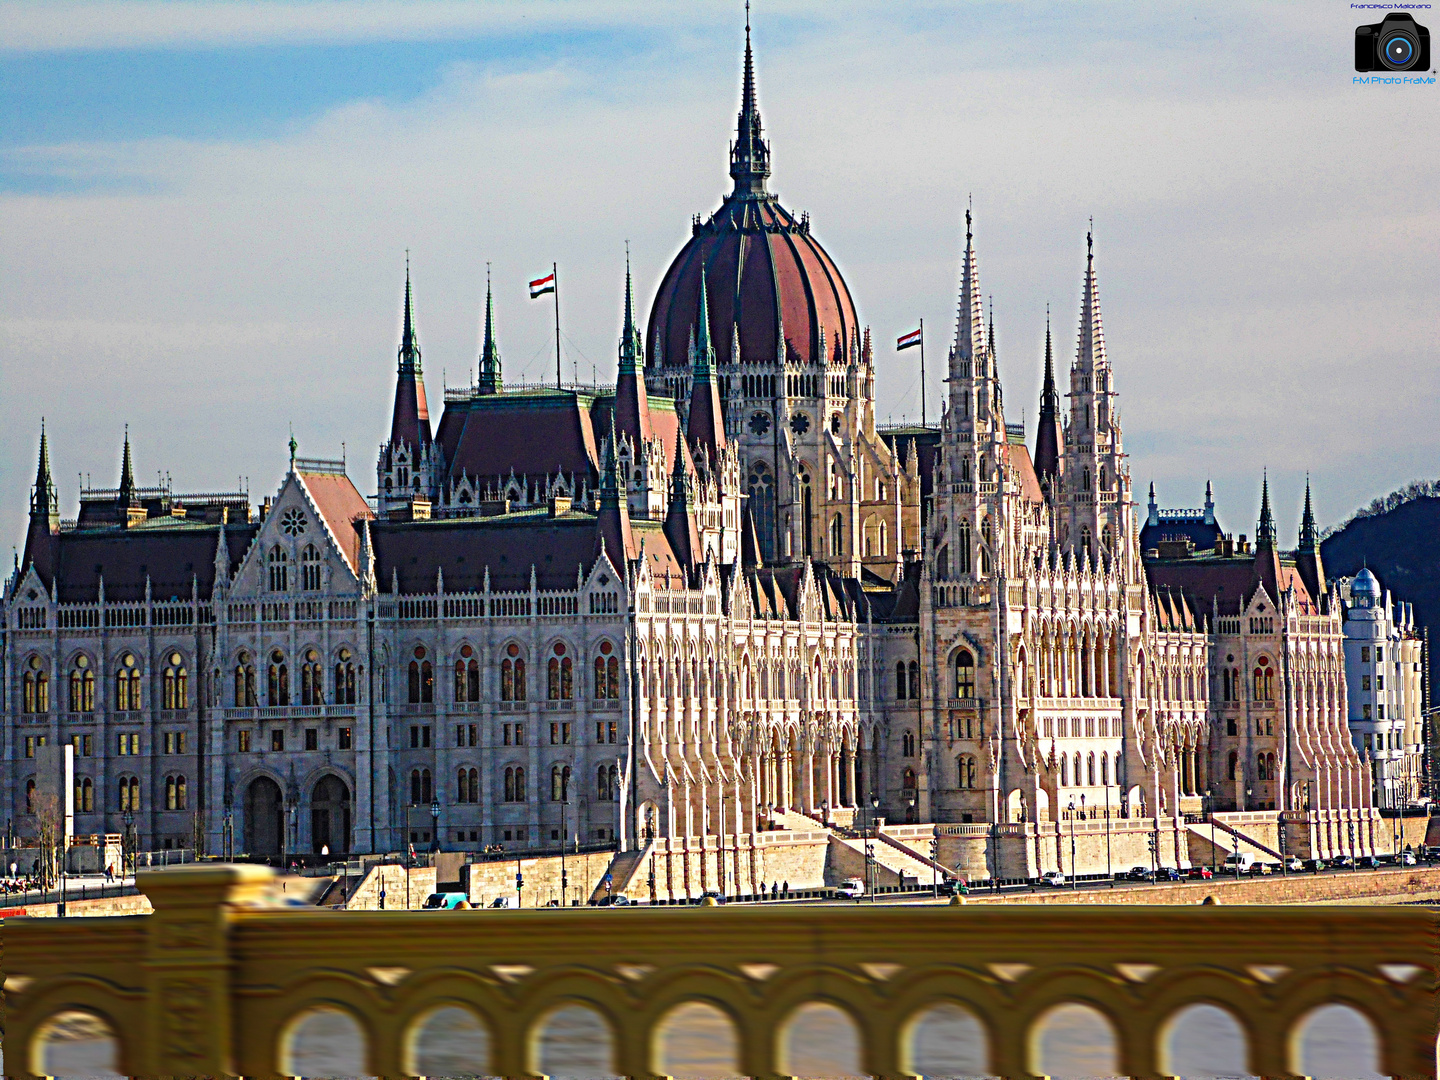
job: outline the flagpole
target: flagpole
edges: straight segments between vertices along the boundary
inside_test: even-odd
[[[923,317],[920,321],[920,393],[922,412],[922,428],[926,427],[926,394],[924,348]]]
[[[557,390],[562,388],[561,346],[558,298],[558,263],[552,263],[552,276],[554,280],[554,296],[557,372]]]

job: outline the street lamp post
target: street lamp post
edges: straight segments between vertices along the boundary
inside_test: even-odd
[[[872,904],[875,900],[875,877],[873,865],[874,848],[873,843],[873,830],[874,815],[878,813],[878,809],[880,802],[878,794],[872,792],[869,802],[871,813],[867,815],[865,834],[865,870]]]
[[[127,809],[123,814],[124,832],[122,836],[122,886],[127,856],[127,852],[133,875],[135,856],[135,844],[133,835],[134,815],[132,810]]]
[[[430,808],[432,819],[432,843],[430,848],[431,854],[437,854],[441,851],[438,828],[438,819],[440,812],[440,805],[437,799],[433,799]]]
[[[232,806],[227,803],[224,808],[223,819],[223,848],[227,862],[234,862],[233,815]]]
[[[1240,867],[1239,848],[1240,840],[1238,834],[1232,834],[1235,876],[1238,882],[1240,875]]]
[[[913,790],[907,799],[907,806],[908,808],[907,817],[913,823],[918,817],[915,810],[917,801],[917,795]],[[902,888],[903,886],[903,875],[896,875],[900,876]],[[919,886],[918,879],[915,885]]]
[[[1205,812],[1209,821],[1211,836],[1212,866],[1212,877],[1217,868],[1216,861],[1217,848],[1215,842],[1215,826],[1213,814],[1213,806],[1211,803],[1211,789],[1205,790]]]
[[[1070,820],[1070,832],[1072,860],[1071,865],[1071,875],[1072,889],[1077,888],[1076,873],[1076,851],[1075,818],[1076,807],[1073,796],[1068,805],[1068,812]]]
[[[562,797],[560,803],[561,827],[560,831],[561,847],[562,888],[561,906],[562,910],[568,903],[568,873],[565,859],[567,810],[568,804],[568,792],[562,790]]]

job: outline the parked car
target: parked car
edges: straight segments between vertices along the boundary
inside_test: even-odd
[[[711,899],[717,904],[726,904],[726,897],[722,892],[712,889],[705,891],[697,902],[697,904],[702,903],[707,899]]]
[[[1174,867],[1162,867],[1159,873],[1160,880],[1178,882],[1182,880],[1182,875],[1179,869]]]
[[[468,896],[463,892],[448,892],[433,892],[426,899],[423,905],[423,910],[454,910],[462,904],[468,905]]]
[[[1225,861],[1225,868],[1228,873],[1233,874],[1237,872],[1242,873],[1250,873],[1257,860],[1252,852],[1239,852],[1227,855]]]
[[[1399,864],[1403,866],[1417,866],[1417,861],[1415,854],[1411,851],[1403,851],[1399,857]]]
[[[857,900],[865,894],[864,882],[858,878],[851,878],[844,881],[836,887],[835,894],[837,898]]]
[[[1209,880],[1213,878],[1213,873],[1209,866],[1202,865],[1190,867],[1188,873],[1188,877],[1193,880]]]
[[[1286,863],[1286,869],[1291,872],[1299,872],[1305,869],[1304,863],[1297,857],[1291,856]]]
[[[1058,887],[1063,886],[1066,882],[1066,877],[1064,873],[1058,870],[1050,870],[1043,873],[1039,879],[1038,883],[1043,886],[1052,887]]]
[[[1271,864],[1259,861],[1255,861],[1251,866],[1248,872],[1252,875],[1257,876],[1269,876],[1274,872]]]
[[[626,894],[622,893],[614,893],[602,897],[596,902],[596,906],[630,906],[631,902]]]
[[[1381,865],[1380,860],[1374,855],[1360,857],[1359,865],[1362,869],[1379,869]]]
[[[1331,867],[1338,869],[1352,869],[1355,865],[1355,861],[1350,855],[1339,855],[1330,861]]]
[[[1304,861],[1303,866],[1304,870],[1312,872],[1319,872],[1327,869],[1328,865],[1325,859],[1321,858],[1312,858]]]
[[[489,906],[492,909],[516,909],[518,905],[515,897],[507,894],[496,897]]]
[[[941,880],[938,885],[939,895],[944,896],[968,895],[969,889],[960,879],[947,877]]]
[[[1155,874],[1153,869],[1142,865],[1138,865],[1131,868],[1124,876],[1126,880],[1137,882],[1153,882],[1155,879]]]

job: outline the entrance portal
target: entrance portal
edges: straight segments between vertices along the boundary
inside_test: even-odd
[[[265,856],[282,854],[284,845],[283,824],[283,796],[280,786],[270,778],[262,776],[254,780],[246,789],[245,802],[245,848],[248,854]]]
[[[312,832],[312,850],[319,855],[327,847],[330,855],[348,854],[350,847],[351,815],[349,790],[346,784],[335,775],[326,775],[317,782],[311,796]]]

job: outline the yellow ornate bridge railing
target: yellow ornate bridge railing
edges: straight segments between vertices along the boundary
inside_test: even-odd
[[[270,874],[251,867],[187,867],[141,874],[153,916],[10,920],[3,925],[6,1075],[268,1076],[776,1076],[836,1074],[1029,1077],[1086,1070],[1142,1078],[1182,1075],[1328,1076],[1326,1069],[1435,1080],[1437,1047],[1437,912],[1421,907],[794,906],[436,912],[331,912],[256,907]],[[1350,1051],[1370,1060],[1354,1067],[1340,1062]]]

